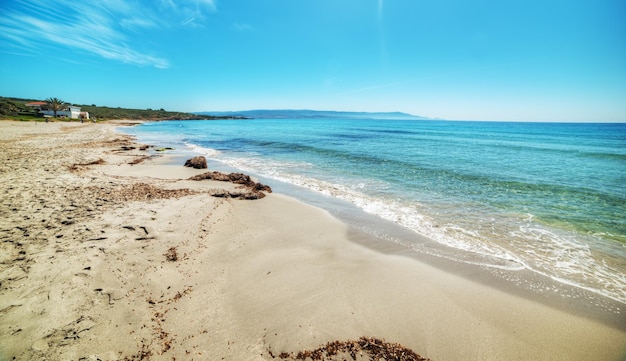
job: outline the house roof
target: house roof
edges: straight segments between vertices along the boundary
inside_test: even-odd
[[[45,105],[48,103],[41,101],[35,101],[37,102],[32,102],[24,104],[27,106],[38,106]]]

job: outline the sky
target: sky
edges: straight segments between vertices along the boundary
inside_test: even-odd
[[[57,97],[71,103],[142,109],[148,108],[190,112],[265,109],[299,109],[384,112],[399,111],[422,116],[454,120],[626,122],[626,2],[622,0],[469,0],[83,0],[0,0],[0,96],[39,99]]]

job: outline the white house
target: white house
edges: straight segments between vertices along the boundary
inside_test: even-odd
[[[89,119],[89,112],[81,112],[81,108],[72,105],[68,105],[61,110],[57,111],[57,117],[66,117],[72,119],[78,119],[82,117],[84,119]],[[54,116],[54,111],[49,109],[48,103],[39,101],[37,102],[25,103],[26,106],[38,111],[41,114],[45,116]]]

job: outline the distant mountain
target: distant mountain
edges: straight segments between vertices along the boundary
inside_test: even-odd
[[[300,110],[249,110],[245,111],[219,112],[206,111],[194,113],[200,115],[204,115],[224,117],[266,119],[270,118],[275,119],[330,118],[336,118],[351,119],[358,118],[362,119],[407,120],[426,120],[433,119],[400,112],[354,112],[332,111]]]

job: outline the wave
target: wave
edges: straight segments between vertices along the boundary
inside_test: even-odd
[[[203,147],[192,143],[187,142],[183,142],[184,145],[190,150],[195,153],[196,153],[212,158],[219,156],[221,152],[215,149]]]
[[[490,268],[512,271],[526,269],[564,283],[594,292],[626,304],[626,275],[597,259],[586,243],[578,240],[575,234],[550,230],[534,221],[536,217],[526,214],[496,220],[471,218],[465,226],[457,221],[464,214],[457,214],[447,223],[429,216],[434,211],[416,202],[406,202],[396,199],[386,199],[369,195],[367,191],[372,185],[362,183],[353,185],[339,184],[288,172],[291,168],[298,170],[307,163],[288,163],[255,158],[221,158],[215,159],[235,168],[304,188],[328,196],[346,201],[363,210],[411,230],[455,251],[441,247],[432,247],[419,244],[408,244],[410,248],[418,252]],[[477,230],[469,227],[481,223],[486,230]],[[471,210],[454,207],[458,212],[471,214]],[[504,235],[508,238],[506,243],[495,240]]]
[[[274,135],[271,129],[258,129],[260,133],[251,138],[232,131],[228,136],[220,134],[209,141],[203,136],[184,138],[186,148],[235,169],[308,189],[315,192],[346,201],[363,210],[433,240],[433,244],[412,243],[404,245],[415,251],[499,270],[513,271],[526,269],[561,282],[594,292],[626,304],[626,273],[624,240],[624,222],[621,216],[626,212],[626,202],[620,187],[608,188],[604,183],[587,186],[573,170],[580,173],[580,168],[562,169],[550,163],[550,169],[568,177],[554,182],[540,174],[526,175],[524,166],[543,166],[535,157],[535,150],[525,153],[529,146],[509,150],[508,156],[522,155],[528,158],[503,161],[509,166],[501,171],[488,170],[482,162],[498,161],[508,147],[491,138],[492,146],[504,151],[486,152],[459,159],[463,151],[455,146],[454,136],[446,138],[447,143],[400,129],[380,131],[357,130],[361,134],[352,134],[347,129],[330,129],[322,134],[299,133],[291,138],[290,134]],[[394,144],[379,140],[384,132],[413,140],[420,136],[419,152],[410,153],[408,149],[396,145],[411,147],[411,143],[396,139]],[[542,149],[543,154],[556,154],[555,159],[570,159],[582,153],[569,156],[560,150]],[[612,244],[610,240],[618,240],[604,252],[598,245]],[[590,206],[596,207],[591,212],[586,208]]]

